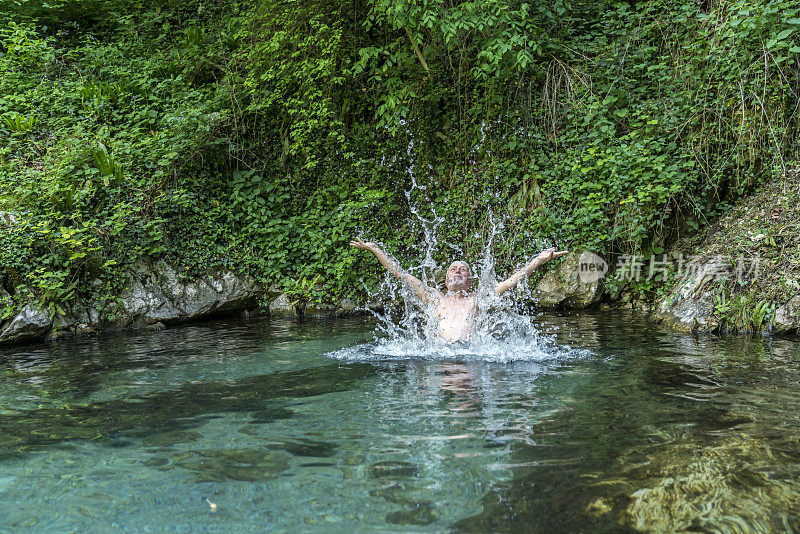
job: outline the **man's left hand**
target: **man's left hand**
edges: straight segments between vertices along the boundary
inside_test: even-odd
[[[552,247],[542,251],[537,258],[542,263],[547,262],[564,255],[570,251],[556,251],[556,247]]]

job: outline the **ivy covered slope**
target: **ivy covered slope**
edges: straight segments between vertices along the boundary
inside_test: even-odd
[[[381,242],[402,260],[417,256],[424,230],[410,213],[407,195],[413,176],[419,186],[408,195],[423,217],[444,216],[436,259],[443,262],[457,249],[474,261],[494,219],[506,221],[502,240],[496,244],[500,273],[547,245],[593,250],[605,255],[656,252],[717,219],[764,180],[786,180],[798,159],[800,8],[794,0],[674,2],[540,1],[302,0],[291,2],[267,0],[6,0],[0,8],[0,209],[14,214],[0,234],[0,277],[9,295],[2,297],[2,315],[7,318],[26,301],[37,300],[55,314],[79,296],[113,300],[125,285],[130,267],[141,258],[164,258],[188,278],[222,270],[247,273],[310,301],[360,295],[379,278],[377,261],[349,249],[347,242],[356,233]]]
[[[800,179],[797,170],[790,172],[790,179],[776,179],[760,187],[758,191],[739,202],[725,215],[695,234],[688,235],[677,241],[672,248],[674,254],[682,254],[686,264],[693,262],[693,267],[685,269],[686,274],[658,287],[653,314],[655,319],[663,320],[678,330],[700,330],[724,332],[752,332],[767,330],[784,333],[797,332],[800,325],[800,213]],[[627,297],[636,297],[636,289],[645,289],[647,284],[639,284]]]

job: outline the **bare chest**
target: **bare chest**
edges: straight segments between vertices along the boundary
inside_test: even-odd
[[[471,319],[474,315],[476,310],[475,298],[463,298],[459,299],[446,297],[440,301],[435,315],[440,319],[461,320]]]

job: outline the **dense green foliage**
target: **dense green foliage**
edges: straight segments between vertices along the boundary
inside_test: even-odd
[[[474,260],[494,218],[505,221],[504,238],[496,246],[502,271],[548,244],[613,253],[658,251],[680,234],[700,228],[766,177],[784,173],[797,161],[800,9],[792,0],[635,2],[446,0],[273,1],[169,0],[13,0],[0,6],[0,208],[16,213],[20,223],[0,233],[0,264],[5,288],[15,288],[17,302],[37,295],[55,311],[79,294],[114,297],[125,282],[125,271],[140,258],[167,257],[192,277],[220,267],[246,272],[310,299],[344,295],[376,279],[377,263],[346,245],[358,233],[382,242],[402,260],[416,255],[424,229],[408,208],[412,176],[420,186],[410,196],[424,217],[444,216],[437,259],[445,262],[455,249]]]

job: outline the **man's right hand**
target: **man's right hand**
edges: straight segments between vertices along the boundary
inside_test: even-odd
[[[408,284],[416,296],[426,305],[443,296],[438,290],[426,287],[424,283],[409,273],[403,271],[399,266],[398,262],[387,255],[379,246],[372,242],[365,242],[359,236],[348,243],[354,247],[372,252],[378,260],[390,273]]]

